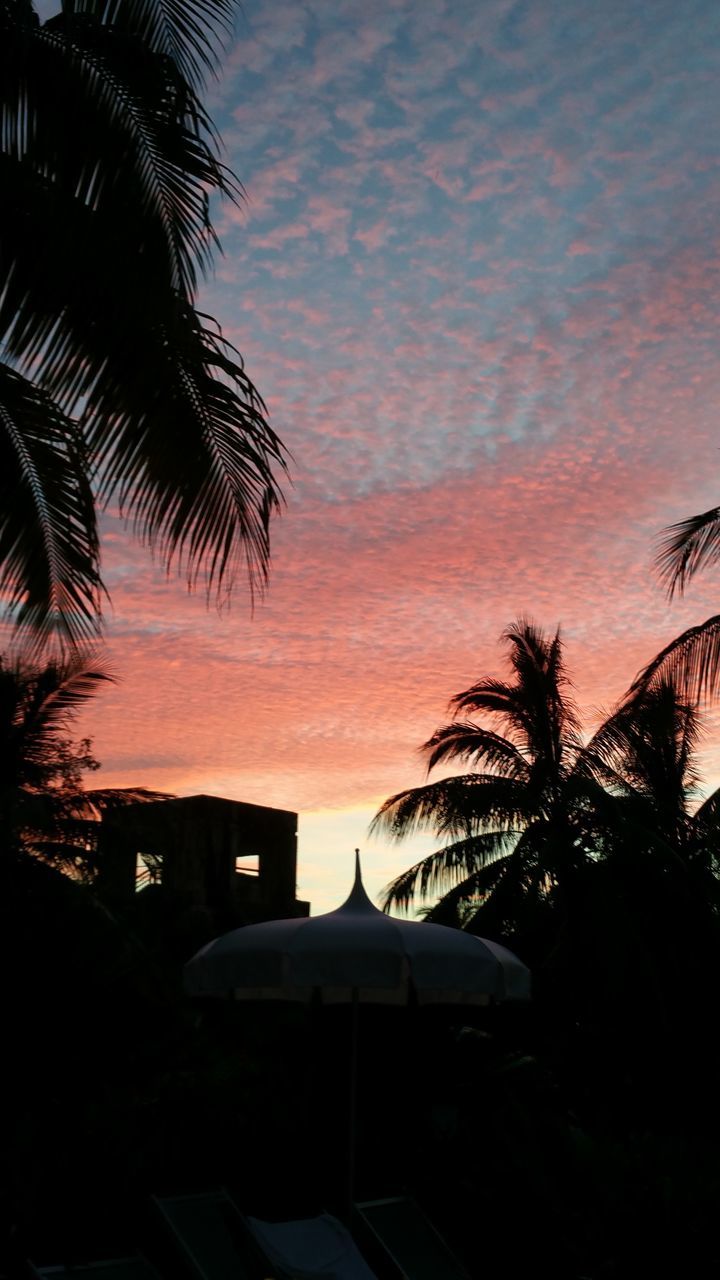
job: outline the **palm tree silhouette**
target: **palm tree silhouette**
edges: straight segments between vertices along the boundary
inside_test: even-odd
[[[98,822],[105,812],[126,804],[167,798],[165,794],[144,788],[85,790],[83,774],[98,768],[89,739],[75,741],[70,737],[76,713],[114,676],[96,655],[76,653],[65,659],[39,665],[17,656],[9,661],[0,657],[0,851],[32,855],[83,876],[92,875]]]
[[[238,199],[241,187],[219,158],[216,136],[198,95],[213,68],[234,6],[227,0],[63,0],[61,13],[41,23],[29,0],[0,1],[0,405],[0,589],[17,624],[45,641],[54,633],[76,645],[98,630],[102,599],[95,503],[112,500],[160,560],[225,599],[240,568],[248,573],[251,590],[263,587],[269,563],[269,519],[281,500],[275,473],[285,469],[285,454],[237,351],[224,339],[216,323],[194,307],[197,287],[217,243],[208,208],[212,193]]]
[[[456,759],[473,766],[473,771],[399,793],[384,802],[371,827],[401,840],[416,831],[430,829],[447,843],[394,880],[386,889],[384,906],[407,908],[417,894],[422,899],[443,890],[443,899],[429,915],[439,921],[492,902],[497,928],[507,931],[533,903],[562,896],[569,888],[576,872],[591,854],[593,834],[599,839],[599,797],[605,793],[591,771],[577,768],[583,752],[579,718],[564,665],[560,633],[549,637],[531,621],[519,620],[504,633],[513,678],[507,682],[487,676],[453,699],[450,706],[458,713],[472,712],[489,718],[493,728],[459,718],[438,730],[424,747],[430,769]]]
[[[718,847],[720,832],[720,788],[701,801],[701,779],[698,754],[703,728],[697,703],[688,697],[667,677],[637,691],[633,699],[627,700],[603,723],[583,751],[583,767],[589,769],[615,800],[615,814],[612,839],[607,842],[606,853],[642,860],[646,873],[652,869],[679,888],[684,884],[699,889],[708,902],[717,900]]]
[[[692,894],[717,895],[720,790],[693,812],[700,782],[696,755],[701,728],[698,710],[669,680],[640,691],[608,717],[587,744],[582,739],[579,716],[564,666],[560,634],[548,637],[534,623],[520,620],[504,633],[513,678],[509,682],[486,677],[450,702],[457,715],[469,711],[489,718],[493,728],[460,718],[439,729],[424,747],[430,769],[457,759],[473,766],[472,772],[427,783],[387,799],[373,821],[373,828],[400,840],[419,830],[431,830],[446,843],[392,881],[385,891],[384,907],[408,908],[414,900],[443,895],[425,916],[440,922],[474,924],[500,932],[516,932],[542,907],[551,907],[565,920],[574,900],[587,910],[589,878],[601,862],[610,863],[619,871],[618,885],[630,867],[664,878],[664,883]]]
[[[720,615],[712,615],[703,622],[687,629],[662,649],[637,675],[629,691],[631,701],[642,690],[667,681],[673,683],[685,695],[695,700],[716,693],[720,684]],[[720,558],[720,508],[714,508],[668,527],[662,536],[656,558],[658,571],[671,599],[677,591],[681,594],[698,571],[717,563]]]

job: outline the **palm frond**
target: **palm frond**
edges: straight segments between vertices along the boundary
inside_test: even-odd
[[[175,798],[172,794],[141,787],[132,788],[100,788],[84,789],[72,797],[73,817],[79,820],[95,824],[102,819],[104,814],[113,812],[131,805],[153,803]]]
[[[101,813],[108,812],[123,808],[129,805],[160,802],[176,798],[174,794],[141,787],[127,787],[125,788],[94,788],[83,792],[84,796],[96,810]]]
[[[669,526],[663,533],[656,558],[656,563],[661,580],[666,586],[670,599],[677,590],[682,594],[686,585],[698,570],[716,564],[720,558],[720,506]]]
[[[454,698],[451,703],[456,712],[467,711],[495,716],[513,743],[522,744],[526,757],[544,760],[555,772],[565,767],[565,754],[575,755],[580,746],[581,726],[579,712],[568,692],[570,682],[565,669],[560,631],[550,638],[530,620],[521,618],[505,631],[503,639],[508,648],[508,658],[515,678],[513,682],[484,678]]]
[[[450,708],[457,712],[464,711],[494,715],[503,718],[511,728],[515,723],[518,704],[517,700],[518,694],[516,686],[494,677],[483,677],[468,689],[456,695],[451,699]]]
[[[472,872],[464,879],[443,893],[438,902],[424,912],[424,919],[428,922],[460,927],[466,922],[471,910],[476,911],[488,897],[496,892],[500,883],[508,873],[511,855],[505,853],[478,870]]]
[[[635,709],[644,691],[640,691],[635,699],[624,701],[609,715],[605,716],[599,727],[587,743],[583,755],[585,766],[594,767],[597,763],[609,769],[628,752],[629,736],[635,713]]]
[[[382,890],[381,903],[384,911],[388,911],[394,907],[404,910],[408,909],[417,896],[422,900],[441,891],[460,885],[464,886],[468,877],[504,857],[517,841],[518,831],[502,831],[472,837],[452,843],[427,856],[408,870],[397,877]]]
[[[620,764],[616,767],[598,751],[594,751],[588,746],[580,759],[568,785],[578,784],[581,791],[587,793],[591,787],[596,788],[595,795],[596,802],[604,796],[609,800],[614,796],[635,794],[635,787],[623,773]]]
[[[40,646],[56,634],[70,645],[80,645],[98,632],[100,609],[99,549],[93,497],[87,476],[87,455],[77,425],[59,410],[50,397],[7,365],[0,363],[0,590],[21,633],[32,633]]]
[[[709,897],[716,901],[720,882],[720,787],[705,798],[696,810],[692,818],[691,837],[689,841],[688,859],[693,868],[700,868],[712,877],[709,883]]]
[[[450,760],[458,759],[506,777],[523,778],[528,776],[528,763],[515,745],[507,739],[471,722],[458,721],[437,730],[422,749],[428,754],[428,773],[438,764]]]
[[[551,638],[530,619],[521,618],[507,630],[504,637],[510,648],[510,661],[516,676],[516,686],[522,702],[524,728],[535,757],[546,762],[552,771],[559,772],[563,766],[563,757],[568,751],[575,752],[580,744],[581,725],[579,711],[568,691],[570,682],[564,663],[563,647],[559,628]]]
[[[228,595],[240,566],[245,565],[251,589],[264,587],[270,554],[269,529],[271,515],[280,509],[282,499],[274,471],[287,471],[284,448],[268,423],[264,404],[245,371],[238,352],[189,308],[178,307],[172,332],[153,334],[155,359],[147,371],[148,382],[137,376],[125,384],[126,397],[137,396],[136,412],[119,421],[113,414],[112,387],[107,402],[99,387],[94,412],[87,425],[89,444],[101,462],[101,493],[106,499],[115,495],[141,540],[160,556],[169,572],[174,563],[193,587],[203,573],[207,590]]]
[[[232,31],[235,6],[231,0],[63,0],[63,13],[68,16],[75,14],[89,17],[101,24],[135,36],[152,51],[172,60],[189,83],[200,88],[208,72],[216,71],[218,56]]]
[[[241,565],[247,572],[252,590],[264,586],[268,568],[270,518],[281,502],[277,475],[286,471],[286,454],[268,423],[266,410],[237,353],[192,305],[199,273],[207,269],[216,240],[208,208],[213,191],[237,198],[241,187],[219,159],[216,133],[196,94],[231,24],[232,0],[64,0],[62,12],[41,25],[29,4],[0,8],[0,341],[18,373],[31,377],[62,414],[72,416],[82,407],[82,432],[102,498],[118,500],[142,539],[170,566],[175,564],[193,586],[203,574],[208,588],[224,600]],[[28,624],[49,630],[28,583],[17,563],[7,563],[7,545],[0,559],[4,587]],[[100,586],[95,558],[89,598],[75,600],[78,618],[98,610]],[[89,524],[77,556],[88,551]],[[74,643],[86,635],[75,620]],[[84,493],[76,522],[87,514]]]
[[[71,771],[98,767],[90,753],[90,743],[84,740],[76,745],[69,740],[75,715],[99,689],[114,678],[106,663],[96,654],[75,651],[71,656],[40,664],[16,654],[0,658],[0,792],[2,796],[0,807],[6,821],[8,809],[14,811],[27,805],[29,794],[40,793],[32,803],[49,806],[54,814],[60,801],[54,785],[67,772],[63,765],[71,765]]]
[[[720,682],[720,615],[713,615],[702,623],[688,629],[662,649],[643,670],[639,672],[625,697],[629,702],[642,690],[664,681],[670,681],[686,699],[693,700],[713,696],[717,693]]]
[[[697,707],[681,697],[677,689],[671,682],[660,680],[657,684],[641,689],[631,701],[621,704],[600,729],[586,749],[586,758],[594,764],[597,777],[605,770],[604,780],[615,792],[635,801],[636,807],[644,805],[646,810],[644,821],[664,833],[665,838],[684,842],[690,803],[697,791],[700,779],[697,763],[697,749],[701,734],[701,723]]]
[[[576,766],[564,781],[563,788],[567,810],[572,816],[572,826],[581,840],[597,855],[601,853],[609,832],[615,829],[619,820],[617,804],[619,798],[636,795],[634,786],[621,772],[604,763],[598,756],[588,758],[580,758]]]
[[[386,801],[373,819],[370,828],[371,835],[384,834],[399,841],[420,831],[432,830],[439,838],[463,839],[472,835],[490,831],[499,832],[517,830],[529,820],[532,810],[526,786],[517,780],[490,775],[471,774],[447,778],[399,793]]]
[[[519,843],[516,850],[504,860],[493,883],[483,889],[483,876],[478,876],[479,901],[474,912],[466,911],[463,927],[470,932],[496,938],[504,938],[524,931],[524,927],[536,928],[540,914],[553,901],[553,885],[537,866],[527,865]]]
[[[546,672],[555,667],[555,675],[558,679],[562,673],[562,662],[559,629],[553,639],[549,639],[545,631],[530,618],[520,617],[507,627],[502,638],[508,646],[511,665],[520,683],[527,678],[526,673]]]
[[[69,25],[38,28],[31,37],[12,26],[6,31],[0,62],[0,133],[3,156],[16,167],[7,174],[13,184],[4,197],[13,206],[18,180],[26,185],[33,174],[58,202],[64,197],[74,214],[48,228],[52,239],[60,239],[66,255],[56,265],[64,275],[65,294],[73,296],[72,266],[86,249],[87,221],[77,217],[84,211],[92,214],[91,232],[128,265],[135,256],[148,293],[157,288],[179,288],[190,299],[196,285],[196,268],[207,269],[216,240],[209,215],[209,196],[213,189],[237,199],[240,185],[218,160],[213,128],[197,97],[168,60],[154,55],[141,43],[76,20]],[[27,257],[24,235],[15,236],[4,248],[10,266],[32,285],[37,275]],[[15,355],[21,342],[22,316],[10,334]],[[63,332],[70,320],[60,311]],[[58,95],[62,98],[63,110],[57,111]]]
[[[691,709],[678,701],[675,689],[662,681],[658,685],[639,691],[635,698],[622,704],[605,721],[587,745],[585,758],[604,763],[607,768],[613,767],[622,772],[627,782],[648,781],[648,768],[666,763],[671,756],[674,768],[681,767],[680,758],[686,756],[685,744],[689,733],[695,746],[699,730],[697,719]]]
[[[43,665],[29,664],[22,658],[5,660],[0,668],[2,679],[13,684],[17,690],[16,723],[36,735],[41,734],[45,736],[68,732],[72,719],[79,709],[96,694],[102,685],[114,682],[115,678],[111,670],[98,653],[75,651],[72,655]]]
[[[127,279],[113,281],[113,273],[123,275],[122,262],[104,263],[99,245],[97,258],[91,258],[71,325],[73,337],[60,336],[58,350],[48,351],[53,339],[33,307],[22,322],[30,347],[23,346],[24,355],[45,353],[45,385],[54,396],[92,393],[85,426],[90,449],[101,469],[102,496],[116,496],[132,517],[142,539],[157,550],[169,564],[179,552],[192,582],[204,568],[209,586],[229,583],[240,559],[246,559],[251,582],[261,586],[267,572],[270,515],[280,507],[280,490],[273,471],[287,472],[284,449],[268,423],[265,407],[234,349],[209,322],[177,297],[156,295],[147,299],[141,281],[133,297]],[[41,248],[35,258],[42,289],[51,289],[54,269],[40,270],[46,249]],[[123,301],[132,298],[132,314],[123,314]],[[109,309],[102,300],[111,295],[118,305]],[[58,281],[57,296],[62,296],[62,281]]]
[[[697,822],[712,828],[718,833],[720,833],[720,787],[705,798],[696,811],[694,817]]]

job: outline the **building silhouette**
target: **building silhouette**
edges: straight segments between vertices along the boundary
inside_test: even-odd
[[[173,901],[178,907],[207,909],[212,914],[237,924],[309,915],[309,903],[296,899],[297,845],[297,813],[206,795],[196,795],[127,805],[103,815],[97,847],[98,891],[114,902],[126,902],[147,888]]]

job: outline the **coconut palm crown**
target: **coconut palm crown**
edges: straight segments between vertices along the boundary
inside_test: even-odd
[[[532,622],[519,620],[504,635],[511,673],[509,681],[485,677],[450,702],[456,719],[436,732],[423,748],[430,770],[460,759],[472,771],[430,782],[388,798],[373,821],[372,829],[400,840],[418,831],[433,831],[443,845],[392,881],[385,891],[384,908],[402,908],[443,895],[427,915],[436,921],[469,923],[481,911],[484,925],[501,932],[514,932],[538,904],[557,906],[565,912],[584,872],[610,857],[650,859],[653,870],[692,892],[717,894],[719,791],[699,806],[697,755],[700,727],[698,708],[665,679],[624,699],[587,743],[582,738],[579,715],[564,665],[560,632],[548,636]],[[484,720],[460,718],[468,712]]]
[[[262,399],[217,323],[196,308],[196,293],[217,245],[209,210],[212,195],[240,198],[240,185],[220,159],[215,131],[200,99],[206,77],[214,70],[234,7],[230,0],[64,0],[60,12],[42,23],[29,0],[0,0],[0,424],[0,597],[16,625],[43,643],[53,636],[77,646],[97,632],[103,597],[96,506],[111,501],[163,563],[225,599],[240,568],[254,589],[263,586],[269,561],[269,518],[281,500],[276,475],[286,467],[282,445],[270,427]]]
[[[454,910],[492,900],[502,922],[515,915],[521,902],[556,894],[588,856],[592,831],[597,822],[595,798],[602,790],[590,771],[577,768],[582,755],[579,716],[566,673],[559,631],[550,637],[531,621],[519,620],[504,633],[512,677],[508,681],[487,676],[451,700],[457,718],[434,734],[424,747],[429,770],[459,759],[473,770],[399,793],[383,803],[371,828],[400,840],[420,830],[432,830],[445,844],[397,878],[386,889],[384,906],[407,908],[417,894],[422,900],[443,890],[443,907]],[[481,715],[487,725],[461,715]]]

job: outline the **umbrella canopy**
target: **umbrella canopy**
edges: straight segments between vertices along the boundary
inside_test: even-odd
[[[355,884],[347,900],[337,910],[315,917],[271,921],[239,928],[209,943],[185,967],[185,986],[190,995],[234,996],[239,999],[310,1000],[317,992],[324,1002],[361,1002],[406,1004],[413,993],[419,1003],[464,1004],[527,999],[530,994],[530,973],[518,958],[501,945],[437,924],[399,920],[385,915],[372,904],[362,884],[359,856],[356,852]]]

